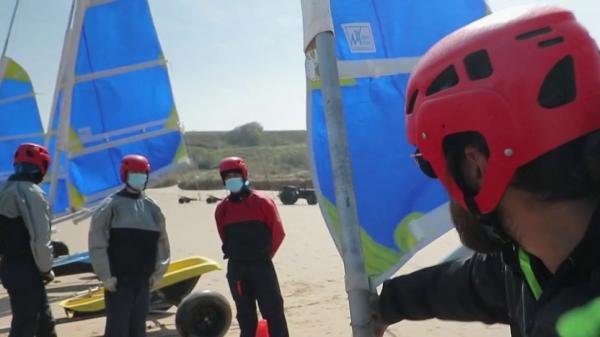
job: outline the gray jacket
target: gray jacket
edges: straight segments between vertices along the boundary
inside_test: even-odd
[[[40,272],[45,273],[51,271],[53,257],[51,239],[51,218],[49,206],[44,192],[37,184],[27,181],[15,181],[9,180],[3,186],[0,191],[0,214],[10,218],[22,218],[30,237],[30,247],[35,262]]]
[[[144,194],[134,197],[127,193],[122,191],[107,198],[93,214],[89,234],[89,246],[90,256],[93,268],[100,280],[104,281],[113,277],[114,263],[111,269],[110,249],[111,233],[115,235],[125,233],[129,235],[141,235],[154,232],[158,238],[156,250],[156,259],[153,263],[153,270],[149,281],[155,284],[162,278],[170,262],[170,248],[166,229],[165,218],[159,206],[150,198]],[[137,238],[131,238],[131,248],[135,249]],[[132,256],[121,256],[117,260],[126,260]]]

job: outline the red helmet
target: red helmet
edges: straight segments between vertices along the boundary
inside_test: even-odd
[[[248,168],[245,162],[242,158],[238,157],[227,157],[222,160],[219,165],[219,170],[221,177],[223,177],[223,173],[229,171],[236,170],[241,172],[243,179],[247,179],[248,175]]]
[[[32,143],[22,143],[17,149],[14,156],[14,160],[13,164],[28,163],[37,166],[43,176],[47,173],[47,172],[51,162],[50,154],[46,148],[40,145]]]
[[[406,119],[409,142],[416,146],[454,199],[466,208],[465,196],[448,171],[443,149],[443,141],[449,135],[470,131],[478,133],[484,138],[490,151],[488,164],[480,191],[473,200],[481,213],[489,213],[496,208],[517,169],[523,165],[561,145],[600,128],[600,59],[597,46],[584,27],[577,22],[571,12],[559,8],[547,7],[517,8],[492,14],[456,31],[439,42],[421,59],[410,79],[407,94]]]
[[[141,155],[131,154],[133,155],[128,155],[124,156],[121,162],[120,173],[121,180],[126,183],[127,179],[127,174],[129,171],[144,172],[149,175],[150,171],[150,166],[149,162],[147,158]]]

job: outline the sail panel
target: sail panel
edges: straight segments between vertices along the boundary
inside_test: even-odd
[[[66,187],[61,193],[67,193],[69,202],[68,212],[92,207],[105,196],[123,186],[118,171],[122,157],[133,153],[147,156],[152,167],[151,184],[162,173],[171,171],[188,160],[169,80],[168,71],[154,26],[147,1],[137,0],[115,0],[84,8],[85,12],[75,13],[84,17],[74,64],[66,67],[75,70],[75,82],[72,88],[69,121],[58,121],[67,114],[60,106],[56,110],[55,129],[60,129],[57,123],[69,123],[62,135],[68,145],[60,151],[65,151],[67,168]],[[60,96],[66,90],[71,88],[63,87]]]
[[[0,72],[4,70],[0,77],[0,155],[5,159],[0,161],[0,181],[4,180],[13,172],[12,161],[13,156],[16,149],[21,143],[28,142],[43,144],[43,130],[40,118],[37,104],[31,81],[25,69],[9,57],[5,57],[4,60],[0,60]]]
[[[87,8],[85,15],[76,64],[76,72],[78,76],[87,74],[141,63],[162,58],[161,47],[156,33],[151,14],[147,1],[133,0],[118,0]]]
[[[448,199],[440,183],[430,179],[422,174],[411,158],[414,148],[407,143],[405,130],[404,111],[406,88],[412,63],[437,41],[456,29],[486,14],[485,2],[481,0],[441,1],[392,1],[380,0],[360,1],[330,0],[330,8],[340,73],[340,79],[354,188],[360,225],[360,234],[367,273],[377,285],[392,274],[418,250],[451,228],[447,208],[442,206]],[[314,178],[322,212],[335,241],[340,248],[340,226],[337,215],[327,132],[317,58],[311,50],[307,50],[308,106],[309,112],[308,125]],[[387,74],[382,69],[394,64],[398,71]],[[361,76],[350,76],[358,72]]]
[[[174,104],[170,89],[168,74],[164,65],[151,68],[140,70],[76,84],[74,88],[72,110],[71,126],[81,134],[99,134],[133,127],[137,125],[142,125],[150,122],[168,119],[174,108]]]

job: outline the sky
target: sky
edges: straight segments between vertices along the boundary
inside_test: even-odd
[[[300,0],[149,0],[156,27],[168,65],[174,94],[181,120],[186,130],[229,130],[246,122],[257,121],[269,130],[294,130],[306,128],[304,57],[302,45],[302,22]],[[36,92],[43,124],[47,124],[71,0],[21,0],[7,52],[29,72]],[[493,11],[516,5],[550,3],[573,10],[578,19],[587,27],[595,38],[600,42],[600,3],[596,0],[488,0]],[[10,16],[15,0],[0,0],[0,42],[4,43]],[[402,0],[407,1],[427,1],[423,0]]]

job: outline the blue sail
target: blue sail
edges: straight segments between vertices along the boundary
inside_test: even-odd
[[[187,162],[187,154],[172,93],[166,64],[147,1],[143,0],[105,0],[76,4],[71,31],[64,47],[63,86],[59,88],[51,124],[52,135],[50,145],[56,157],[60,162],[54,183],[57,189],[53,201],[53,211],[57,214],[72,212],[92,206],[109,194],[122,187],[119,171],[120,160],[124,155],[136,153],[146,156],[152,166],[151,182],[173,171],[178,165]],[[74,72],[73,84],[69,85],[69,72]],[[74,62],[69,63],[69,54],[74,56]]]
[[[16,62],[8,57],[4,57],[0,62],[0,156],[3,158],[0,161],[0,182],[6,180],[9,175],[13,173],[12,161],[15,151],[19,144],[26,142],[30,142],[43,144],[43,129],[31,81],[26,71]]]
[[[484,0],[432,0],[428,1],[348,0],[329,0],[330,6],[320,13],[312,14],[305,13],[305,30],[311,40],[318,31],[319,21],[325,16],[334,32],[351,163],[360,227],[360,234],[367,273],[377,285],[392,274],[416,252],[451,228],[446,207],[447,196],[440,184],[424,176],[411,159],[412,148],[406,140],[404,114],[406,88],[411,69],[421,56],[436,42],[451,32],[485,15],[487,10]],[[307,48],[308,106],[308,125],[314,180],[318,191],[321,209],[334,239],[339,246],[339,228],[322,94],[316,55],[310,53],[310,41],[304,41]],[[312,9],[323,6],[315,3]],[[314,14],[315,19],[306,17]]]

